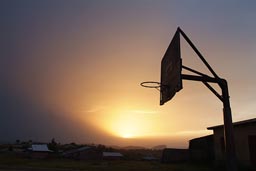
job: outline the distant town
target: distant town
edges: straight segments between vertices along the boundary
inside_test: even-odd
[[[162,152],[166,147],[165,145],[161,145],[150,148],[146,148],[138,146],[128,146],[124,147],[114,146],[107,146],[100,144],[77,144],[73,142],[66,144],[62,144],[58,142],[53,138],[50,142],[46,143],[40,142],[34,142],[31,140],[25,141],[17,140],[13,143],[3,144],[0,145],[0,153],[12,152],[13,153],[20,157],[40,159],[45,159],[55,157],[61,157],[69,159],[80,160],[100,160],[104,159],[113,160],[127,159],[138,160],[160,160]]]
[[[76,144],[75,142],[66,144],[62,144],[53,138],[48,143],[34,142],[32,140],[24,141],[18,139],[12,143],[4,143],[0,145],[0,167],[8,168],[10,165],[14,166],[17,158],[19,165],[26,164],[27,160],[36,161],[41,160],[46,161],[59,160],[84,162],[93,161],[101,162],[122,161],[130,161],[153,162],[168,164],[185,163],[201,163],[208,164],[207,167],[223,167],[225,162],[225,150],[223,134],[223,125],[219,125],[206,128],[214,131],[214,134],[196,138],[189,140],[189,149],[183,149],[167,148],[166,145],[160,145],[150,148],[146,148],[138,146],[128,146],[124,147],[114,146],[106,146],[102,144]],[[254,168],[256,163],[256,144],[256,118],[234,123],[235,142],[236,146],[238,163],[243,168]]]

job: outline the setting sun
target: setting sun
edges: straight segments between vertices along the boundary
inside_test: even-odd
[[[129,139],[129,138],[133,138],[134,136],[133,135],[128,133],[124,133],[122,136],[122,138]]]
[[[160,124],[162,122],[158,119],[161,119],[161,115],[157,115],[155,111],[132,110],[125,108],[120,108],[114,110],[108,109],[104,110],[103,114],[95,114],[93,119],[92,122],[96,124],[96,126],[101,128],[103,130],[116,137],[123,138],[123,139],[140,138],[155,134],[160,131],[161,127],[156,121],[159,121]]]
[[[133,113],[127,112],[122,112],[126,114],[117,114],[117,115],[114,120],[110,121],[111,126],[111,130],[108,131],[110,131],[114,134],[119,137],[126,138],[133,138],[139,136],[143,133],[139,126],[139,120],[137,119],[136,118]]]

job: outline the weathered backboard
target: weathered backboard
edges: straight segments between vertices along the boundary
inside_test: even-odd
[[[177,30],[163,58],[162,57],[161,66],[161,77],[160,98],[160,105],[162,105],[168,101],[171,100],[175,93],[182,89],[182,84],[181,73],[182,65],[180,49],[180,34],[178,30]]]

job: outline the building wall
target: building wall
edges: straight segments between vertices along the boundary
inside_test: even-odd
[[[64,157],[73,159],[78,160],[92,160],[96,159],[98,160],[102,158],[102,156],[101,152],[94,149],[85,149],[87,150],[79,151],[75,151],[71,153],[65,154],[63,155]]]
[[[188,149],[175,149],[167,148],[163,150],[163,152],[161,160],[162,163],[168,163],[183,162],[188,160],[189,158],[189,153]]]
[[[191,140],[190,139],[189,146],[189,156],[191,161],[206,162],[208,161],[209,162],[214,160],[214,150],[213,139],[213,135],[209,135],[209,136],[202,137]]]
[[[256,136],[256,125],[255,123],[253,124],[249,124],[237,126],[234,127],[234,131],[235,145],[237,157],[239,163],[247,165],[251,165],[252,164],[251,161],[249,147],[249,140],[248,142],[249,136]],[[215,157],[217,161],[221,161],[224,160],[224,154],[225,150],[224,143],[224,137],[223,128],[217,128],[215,129],[214,130],[214,143],[215,153]]]

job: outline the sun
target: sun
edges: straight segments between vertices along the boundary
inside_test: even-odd
[[[135,138],[133,137],[135,136],[130,133],[123,133],[125,134],[121,135],[122,138],[126,139]]]
[[[133,125],[126,121],[124,122],[125,121],[121,122],[123,124],[117,124],[117,129],[115,129],[116,131],[117,136],[121,137],[122,138],[127,139],[136,138],[134,137],[139,135],[135,133],[138,133],[138,127],[136,126],[131,126]]]
[[[131,110],[119,109],[121,110],[108,111],[106,116],[102,122],[98,122],[98,119],[97,122],[101,125],[97,125],[107,132],[111,135],[115,137],[128,140],[131,139],[140,139],[147,136],[154,134],[154,133],[158,128],[156,120],[157,115],[151,112],[138,110]]]
[[[138,120],[136,120],[136,117],[131,114],[124,115],[124,114],[119,117],[116,122],[113,122],[113,132],[119,137],[126,139],[130,139],[140,137],[142,134],[143,136],[143,125],[141,121],[140,124]]]

